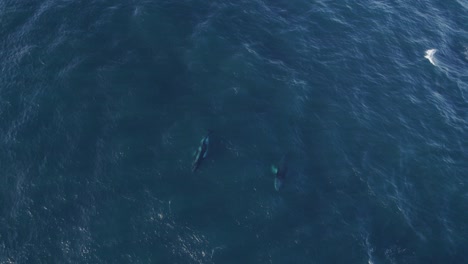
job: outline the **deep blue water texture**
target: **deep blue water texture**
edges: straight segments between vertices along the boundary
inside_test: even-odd
[[[435,263],[468,263],[468,36],[468,3],[464,0],[365,0],[361,1],[247,0],[141,0],[93,1],[5,0],[0,1],[0,240],[0,263]],[[191,172],[192,153],[209,128],[213,130],[208,155],[196,173]],[[274,189],[271,169],[287,153],[289,171],[280,192]]]

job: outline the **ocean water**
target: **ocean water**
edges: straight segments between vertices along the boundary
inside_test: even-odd
[[[468,263],[468,3],[464,0],[365,0],[361,1],[249,0],[143,0],[87,1],[49,0],[1,0],[0,11],[0,263],[436,263]],[[192,153],[209,129],[214,130],[208,155],[196,173],[191,172]],[[282,189],[275,191],[270,167],[287,154],[289,170]]]

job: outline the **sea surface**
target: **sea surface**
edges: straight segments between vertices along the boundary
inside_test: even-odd
[[[468,263],[468,2],[464,0],[212,0],[0,0],[0,263],[367,263]],[[212,130],[208,155],[194,174],[191,170],[194,152],[208,130]],[[276,192],[271,165],[277,165],[283,155],[287,155],[288,171],[282,188]]]

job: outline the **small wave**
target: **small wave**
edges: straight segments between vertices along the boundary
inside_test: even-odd
[[[373,255],[374,249],[369,241],[369,237],[368,234],[365,238],[365,246],[368,258],[368,264],[374,264],[374,260]]]
[[[436,66],[436,61],[434,57],[434,54],[438,51],[435,49],[428,49],[430,50],[426,50],[425,55],[424,57],[429,60],[432,65]]]
[[[467,60],[468,62],[468,45],[464,47],[464,52],[463,53],[465,60]]]

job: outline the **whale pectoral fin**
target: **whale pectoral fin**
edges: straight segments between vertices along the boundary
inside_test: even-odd
[[[208,151],[206,151],[203,156],[203,158],[206,158]]]
[[[194,158],[197,154],[197,151],[195,151],[197,150],[193,151],[192,155]]]
[[[275,174],[279,171],[278,170],[276,166],[274,165],[272,165],[271,168],[272,173]]]
[[[274,186],[276,191],[279,191],[282,186],[282,181],[277,178],[275,178],[274,181]]]

